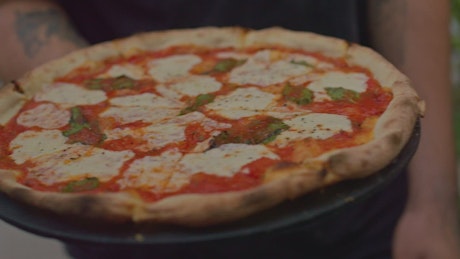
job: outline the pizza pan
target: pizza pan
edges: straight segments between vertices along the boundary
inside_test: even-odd
[[[17,202],[4,194],[0,194],[0,218],[12,225],[24,230],[41,236],[58,239],[64,242],[71,243],[117,245],[149,245],[188,244],[207,241],[224,240],[288,231],[300,227],[305,227],[349,206],[363,201],[372,194],[380,190],[404,170],[417,149],[420,137],[420,122],[418,121],[408,142],[399,155],[385,168],[378,173],[364,179],[347,181],[312,193],[241,220],[230,224],[196,229],[177,227],[150,227],[142,225],[126,224],[118,225],[92,224],[60,217]]]

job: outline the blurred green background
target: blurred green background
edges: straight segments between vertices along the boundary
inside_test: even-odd
[[[456,147],[458,160],[460,163],[460,0],[451,0],[452,9],[452,25],[451,29],[452,37],[452,75],[453,83],[454,113],[454,125],[456,136]]]

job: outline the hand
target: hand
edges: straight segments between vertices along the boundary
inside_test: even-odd
[[[460,239],[458,235],[456,218],[452,219],[448,216],[441,213],[427,213],[420,211],[406,211],[401,217],[396,230],[393,247],[393,258],[396,259],[460,259]]]

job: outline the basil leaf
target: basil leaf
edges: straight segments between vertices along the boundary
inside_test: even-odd
[[[289,126],[283,122],[283,121],[279,119],[275,119],[273,122],[268,125],[268,130],[272,132],[276,132],[285,130],[289,128]]]
[[[276,119],[276,120],[268,125],[268,129],[267,136],[261,143],[266,144],[276,139],[276,137],[284,131],[290,128],[289,127],[289,126],[279,119]]]
[[[195,105],[200,106],[207,104],[213,101],[215,97],[214,95],[210,94],[201,94],[196,97]]]
[[[299,65],[300,65],[308,67],[314,67],[314,66],[306,61],[299,61],[293,60],[289,62],[292,64]]]
[[[340,87],[327,87],[329,88],[325,88],[325,89],[327,93],[331,98],[331,99],[335,101],[339,100],[343,100],[351,102],[355,102],[359,99],[360,95],[358,92]]]
[[[63,132],[63,135],[67,137],[71,135],[79,132],[85,128],[90,128],[90,126],[86,121],[84,118],[82,113],[79,107],[72,107],[71,110],[71,117],[69,123],[71,128]]]
[[[313,100],[313,92],[307,88],[303,86],[293,86],[289,84],[285,84],[287,85],[283,88],[282,94],[286,100],[293,102],[299,105],[305,105],[311,103]]]
[[[70,129],[67,130],[63,132],[63,134],[65,137],[69,137],[71,135],[75,134],[79,132],[85,128],[89,128],[89,125],[87,124],[81,124],[71,123],[70,126],[71,126]]]
[[[95,177],[87,177],[87,178],[70,182],[60,190],[63,192],[77,192],[88,191],[93,190],[99,187],[100,183],[99,179]]]
[[[99,90],[103,88],[103,79],[91,79],[87,81],[86,80],[85,84],[84,84],[86,88],[93,90]]]
[[[135,80],[127,76],[123,75],[122,76],[116,77],[112,84],[112,89],[116,90],[125,89],[131,89],[133,88],[135,84]]]
[[[85,87],[92,90],[99,90],[108,91],[126,89],[131,89],[135,88],[136,80],[124,75],[122,75],[115,78],[99,78],[87,80],[84,84]]]
[[[72,107],[71,110],[71,115],[70,122],[78,123],[82,123],[84,122],[84,118],[80,108],[78,107]]]
[[[221,60],[214,66],[213,71],[216,72],[226,72],[231,70],[236,67],[245,63],[247,61],[245,60],[239,60],[231,58],[226,59]]]
[[[224,144],[235,143],[243,143],[252,145],[259,144],[265,144],[273,141],[279,134],[290,127],[282,121],[283,120],[268,116],[267,117],[249,118],[244,118],[234,127],[227,130],[223,131],[218,135],[214,137],[211,143],[211,148],[215,148]]]
[[[214,101],[215,97],[214,95],[210,94],[201,94],[197,96],[194,101],[191,105],[187,107],[182,110],[181,111],[179,115],[183,115],[197,110],[198,108],[199,107],[205,105]]]

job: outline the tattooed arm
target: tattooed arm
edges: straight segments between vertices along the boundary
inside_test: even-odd
[[[399,222],[394,241],[394,258],[398,259],[425,258],[460,258],[459,247],[459,240],[457,232],[457,189],[455,157],[453,143],[451,93],[450,71],[449,20],[449,0],[371,0],[369,7],[369,18],[373,46],[407,74],[427,105],[427,111],[422,122],[422,136],[419,148],[411,164],[409,174],[409,199],[404,213]]]
[[[49,0],[21,1],[8,1],[0,0],[0,29],[2,36],[0,52],[0,79],[6,82],[16,78],[31,69],[47,61],[55,58],[86,45],[86,43],[76,32],[72,27],[63,11],[56,4]]]

